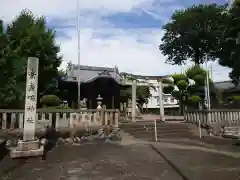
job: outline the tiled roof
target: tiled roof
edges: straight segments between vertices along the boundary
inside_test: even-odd
[[[217,89],[226,90],[230,89],[235,88],[235,86],[230,79],[229,81],[215,82],[214,84]]]
[[[85,66],[81,65],[80,68],[80,82],[89,82],[97,78],[98,77],[108,77],[113,78],[116,82],[120,83],[120,76],[117,68],[100,67],[92,66]],[[79,65],[72,65],[72,67],[71,69],[67,71],[67,75],[66,79],[63,79],[66,81],[77,82],[78,70]]]

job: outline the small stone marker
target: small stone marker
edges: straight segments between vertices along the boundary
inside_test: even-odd
[[[10,154],[12,158],[24,157],[31,156],[39,156],[43,155],[43,147],[44,146],[40,147],[40,143],[39,141],[35,139],[36,117],[37,117],[36,112],[37,99],[38,79],[38,68],[39,62],[38,58],[30,57],[28,58],[27,71],[26,89],[25,106],[24,125],[23,136],[23,140],[18,141],[18,146],[14,149],[12,150]]]

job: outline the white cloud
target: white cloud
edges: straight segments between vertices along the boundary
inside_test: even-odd
[[[119,12],[129,12],[138,7],[154,17],[158,18],[167,19],[160,13],[167,10],[163,7],[159,8],[153,6],[154,0],[80,0],[80,5],[81,17],[80,19],[81,27],[90,27],[81,29],[81,64],[97,66],[110,66],[108,67],[118,66],[121,71],[126,71],[131,73],[147,75],[162,75],[171,74],[181,71],[181,67],[173,66],[165,64],[165,58],[158,49],[158,47],[163,32],[159,29],[117,29],[107,21],[103,19],[101,15],[105,15],[109,13],[113,14]],[[66,21],[61,21],[61,25],[76,25],[76,0],[67,1],[65,0],[17,0],[0,0],[0,18],[3,18],[6,22],[12,20],[21,10],[26,8],[31,10],[34,14],[43,15],[49,20],[57,18]],[[61,54],[63,55],[65,62],[72,61],[73,63],[77,63],[77,32],[74,28],[56,29],[56,30],[63,31],[71,38],[65,38],[61,37],[57,38],[57,42],[61,47]],[[227,78],[227,71],[223,69],[224,75],[217,75],[215,70],[213,74],[214,80],[222,80]],[[157,2],[163,2],[167,0],[160,0]]]
[[[119,67],[120,71],[125,71],[133,73],[141,74],[164,75],[171,73],[179,69],[173,66],[164,64],[165,58],[160,52],[157,47],[158,47],[159,37],[161,37],[162,32],[158,30],[148,30],[144,29],[138,30],[134,29],[130,30],[112,29],[100,29],[96,30],[88,29],[83,29],[81,32],[81,64],[89,65],[102,66],[108,66],[113,67],[116,65]],[[62,41],[61,39],[59,42],[62,46],[62,52],[65,56],[65,60],[71,60],[75,63],[77,63],[77,45],[76,32],[72,31],[68,32],[72,39]],[[93,38],[96,32],[99,34],[109,32],[107,33],[112,33],[110,37],[104,39],[98,38]],[[144,39],[144,41],[139,42],[139,40]]]
[[[29,9],[34,13],[43,15],[48,16],[53,16],[65,18],[71,16],[73,16],[76,11],[77,7],[77,0],[69,0],[71,1],[63,0],[17,0],[19,1],[13,0],[1,0],[0,5],[0,16],[7,20],[11,20],[15,16],[23,9]],[[93,10],[98,11],[102,13],[128,12],[134,8],[143,5],[146,3],[151,4],[155,0],[79,0],[80,4],[80,11],[87,10]]]

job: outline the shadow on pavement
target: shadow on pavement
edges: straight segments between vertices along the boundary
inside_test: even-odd
[[[45,145],[44,149],[44,153],[42,157],[42,160],[45,160],[47,157],[47,153],[53,149],[55,147],[58,140],[59,136],[58,132],[54,129],[56,128],[50,127],[51,128],[47,127],[46,132],[44,138],[47,139],[47,143]]]
[[[47,156],[47,154],[54,146],[55,148],[56,143],[58,139],[58,134],[54,128],[48,128],[47,127],[46,132],[42,138],[46,138],[47,139],[47,143],[45,145],[44,149],[44,153],[42,157],[42,160],[45,160]],[[28,162],[29,162],[30,158],[31,159],[36,157],[26,157],[22,158],[16,158],[14,161],[16,162],[14,163],[8,167],[0,169],[0,178],[1,176],[2,175],[6,175],[21,167]],[[6,145],[6,141],[0,144],[0,163],[7,155],[8,157],[9,151]],[[9,160],[11,161],[10,158]]]
[[[4,157],[8,155],[9,151],[6,146],[6,141],[5,141],[1,143],[0,146],[0,163],[4,158]]]
[[[163,158],[168,164],[169,165],[170,165],[173,170],[183,179],[181,180],[190,180],[189,178],[185,176],[181,170],[174,164],[166,157],[153,145],[151,143],[150,148]]]

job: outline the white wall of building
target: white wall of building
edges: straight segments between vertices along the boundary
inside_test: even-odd
[[[151,96],[148,100],[147,108],[151,109],[152,108],[159,108],[159,96],[158,89],[154,90],[155,89],[151,89],[152,98]],[[179,107],[178,103],[178,99],[177,101],[171,94],[164,94],[163,96],[163,100],[164,108],[172,108]]]

